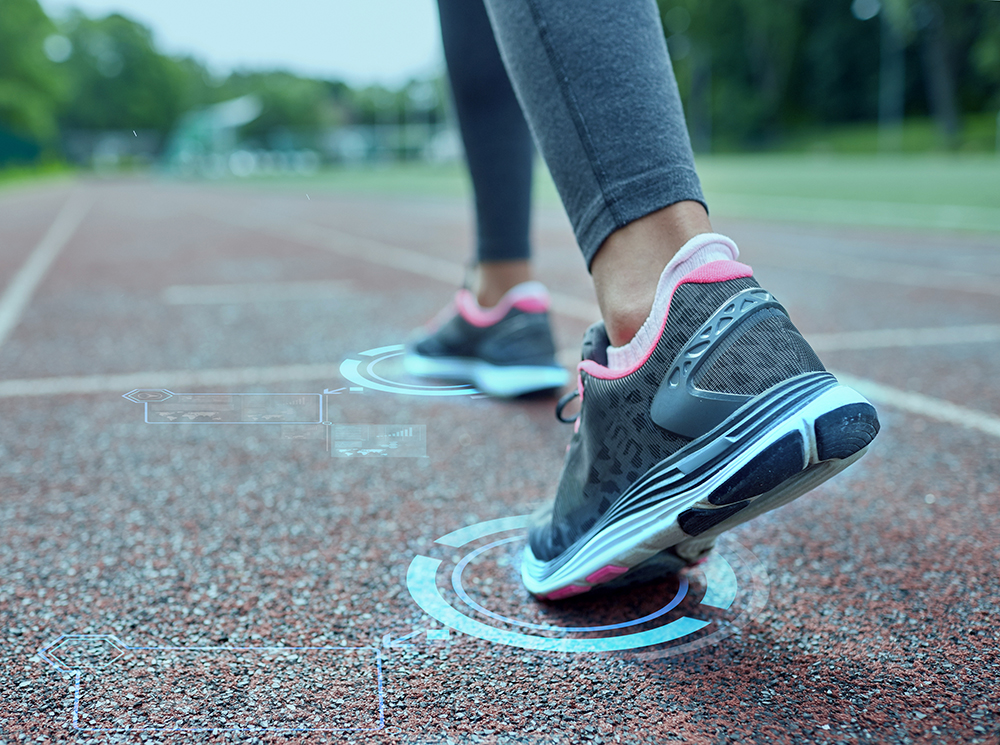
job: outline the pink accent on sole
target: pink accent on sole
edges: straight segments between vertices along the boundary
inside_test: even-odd
[[[584,360],[578,364],[578,371],[585,372],[594,377],[607,380],[620,379],[636,371],[644,365],[659,342],[666,325],[673,297],[679,287],[687,283],[704,284],[752,276],[752,270],[749,266],[736,261],[715,261],[696,268],[681,280],[671,293],[667,309],[656,338],[641,360],[631,367],[623,370],[612,370],[592,360]]]
[[[629,571],[628,567],[624,567],[613,565],[608,565],[587,576],[586,581],[592,584],[599,584],[616,578]]]
[[[581,594],[590,590],[592,588],[588,587],[575,585],[571,585],[541,596],[541,599],[548,600],[558,600]]]

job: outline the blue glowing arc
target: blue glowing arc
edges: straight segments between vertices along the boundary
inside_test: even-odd
[[[345,359],[340,366],[340,373],[342,377],[358,386],[384,392],[416,396],[467,396],[479,394],[479,390],[467,385],[416,385],[392,381],[374,373],[374,366],[385,359],[402,355],[405,349],[404,345],[392,345],[360,352],[358,356],[371,357],[371,360],[365,361],[353,358]],[[365,365],[366,376],[361,369],[361,365]]]
[[[618,651],[646,647],[671,641],[687,636],[707,626],[709,622],[683,617],[656,629],[613,637],[580,639],[572,638],[550,638],[531,635],[495,628],[462,614],[445,601],[437,587],[435,577],[442,561],[419,555],[412,560],[407,573],[407,584],[411,595],[424,612],[457,631],[487,641],[526,649],[570,653],[586,653]]]
[[[452,586],[458,596],[470,607],[482,614],[499,621],[523,628],[566,633],[580,633],[616,630],[644,624],[663,616],[680,604],[687,595],[689,584],[686,577],[680,577],[678,589],[673,598],[661,608],[645,616],[621,623],[583,627],[568,627],[529,623],[500,615],[484,607],[471,598],[463,586],[462,579],[463,572],[470,562],[479,555],[500,545],[526,539],[522,534],[495,541],[468,554],[459,561],[452,573]]]
[[[445,600],[437,586],[436,576],[442,561],[418,554],[412,561],[407,572],[407,587],[413,599],[424,612],[454,630],[487,641],[527,649],[571,653],[587,653],[621,651],[652,646],[681,639],[708,626],[711,622],[684,616],[655,629],[605,638],[551,638],[493,627],[462,613]],[[461,587],[461,572],[474,557],[498,545],[522,538],[512,535],[475,550],[459,561],[453,573],[453,586],[460,598],[475,610],[493,618],[524,627],[568,633],[618,629],[652,620],[663,615],[682,601],[687,591],[686,579],[681,585],[675,598],[662,609],[637,621],[591,628],[549,628],[508,619],[483,608],[471,600]],[[736,600],[738,589],[736,575],[731,564],[722,555],[714,554],[701,568],[705,576],[706,590],[700,605],[728,610]],[[437,539],[435,543],[457,548],[484,537],[513,530],[523,530],[530,524],[530,516],[516,516],[478,523],[456,530]]]

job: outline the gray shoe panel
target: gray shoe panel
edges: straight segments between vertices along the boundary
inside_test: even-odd
[[[529,313],[513,307],[499,322],[486,327],[480,327],[473,325],[457,314],[444,323],[440,328],[408,345],[408,352],[426,357],[476,359],[500,366],[534,365],[556,366],[555,349],[548,313]]]
[[[660,339],[645,364],[633,373],[613,380],[606,380],[583,373],[584,395],[581,407],[579,431],[572,438],[557,491],[551,522],[531,532],[530,541],[536,557],[548,561],[557,556],[594,525],[615,500],[652,466],[690,442],[692,438],[663,429],[655,424],[649,414],[650,406],[666,371],[682,347],[713,311],[739,291],[759,287],[752,278],[741,278],[718,283],[681,285],[674,294],[670,316]]]
[[[539,523],[530,533],[531,550],[540,561],[551,561],[564,552],[603,518],[641,477],[648,471],[732,415],[758,393],[787,379],[824,369],[775,300],[750,277],[712,283],[684,283],[675,291],[666,325],[648,360],[637,370],[620,378],[608,380],[581,373],[584,391],[578,432],[573,435],[549,519]],[[668,393],[653,405],[673,368],[684,370],[684,395]],[[590,329],[584,351],[588,359],[600,359],[605,336]],[[711,390],[704,381],[726,374],[737,381],[727,389]],[[729,331],[736,308],[732,307],[737,297],[743,319]],[[708,339],[698,337],[708,328],[721,332]],[[739,376],[747,365],[755,365],[745,382]],[[691,365],[684,369],[684,352],[692,355]],[[693,411],[685,401],[694,401],[703,411]],[[731,322],[721,322],[728,312]],[[688,382],[696,392],[688,393]]]
[[[741,334],[748,324],[763,312],[773,311],[785,314],[784,309],[768,292],[760,288],[748,288],[738,293],[721,305],[695,333],[680,351],[660,385],[653,399],[650,414],[653,421],[664,429],[693,438],[708,432],[731,415],[750,399],[751,395],[701,389],[694,385],[704,363],[715,355],[725,342]]]

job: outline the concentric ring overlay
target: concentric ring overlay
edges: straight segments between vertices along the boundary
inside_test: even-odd
[[[446,385],[417,385],[392,380],[379,374],[376,369],[382,362],[403,355],[405,348],[401,343],[362,351],[355,357],[345,359],[340,365],[340,375],[355,385],[374,390],[405,395],[420,396],[466,396],[480,394],[478,390],[466,384]]]
[[[472,599],[465,590],[462,584],[462,573],[466,566],[479,555],[500,545],[525,540],[526,536],[522,534],[496,541],[471,552],[458,562],[452,574],[452,586],[458,596],[469,606],[484,615],[512,625],[546,631],[560,631],[566,633],[592,632],[619,629],[646,623],[664,615],[675,607],[686,597],[688,589],[687,577],[681,577],[679,589],[673,598],[660,609],[640,618],[616,624],[581,627],[556,627],[546,624],[535,624],[509,618],[495,613],[485,608]]]
[[[528,631],[543,631],[567,634],[615,631],[653,622],[678,606],[687,596],[690,586],[687,578],[681,575],[677,592],[663,607],[642,617],[616,624],[568,627],[531,623],[499,614],[474,601],[464,589],[463,574],[473,559],[505,545],[524,540],[531,516],[518,516],[483,522],[450,533],[437,539],[435,543],[456,548],[502,533],[509,534],[470,551],[457,562],[452,572],[451,585],[463,608],[446,600],[438,586],[437,576],[443,561],[422,555],[414,556],[407,573],[407,587],[414,600],[427,614],[456,631],[494,643],[526,649],[567,653],[600,653],[641,650],[641,657],[666,657],[718,642],[736,631],[760,612],[767,601],[769,584],[766,572],[753,554],[731,538],[721,540],[707,562],[687,573],[698,578],[705,589],[698,608],[730,611],[734,615],[721,623],[685,615],[651,629],[613,636],[579,638],[542,636]],[[490,625],[473,616],[485,617],[521,629],[511,630]]]

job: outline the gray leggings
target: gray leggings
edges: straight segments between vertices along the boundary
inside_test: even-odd
[[[496,46],[534,138],[552,174],[588,265],[603,242],[613,231],[660,208],[685,200],[704,201],[655,0],[439,0],[446,56],[476,195],[480,238],[480,261],[525,258],[527,253],[527,205],[530,192],[530,158],[526,158],[509,84],[496,80]],[[506,255],[503,236],[490,235],[489,221],[503,234],[504,208],[513,205],[525,216],[505,214],[521,236],[510,242],[515,250]],[[493,116],[469,116],[469,98],[493,108]],[[490,37],[481,17],[484,1],[496,42]],[[499,172],[508,178],[489,177]]]

